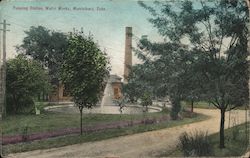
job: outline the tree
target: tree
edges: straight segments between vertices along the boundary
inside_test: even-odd
[[[168,96],[172,102],[171,115],[172,119],[177,119],[179,113],[181,109],[180,106],[180,102],[185,96],[189,94],[189,91],[185,88],[185,84],[187,83],[186,79],[193,80],[193,76],[187,77],[188,71],[192,72],[190,67],[192,57],[190,52],[186,52],[186,46],[181,44],[175,43],[153,43],[146,39],[141,39],[138,44],[138,48],[140,48],[136,50],[137,56],[144,62],[140,66],[143,71],[135,72],[137,77],[137,82],[139,82],[145,87],[150,90],[151,93],[156,97],[164,97]]]
[[[143,110],[144,112],[148,112],[148,106],[152,105],[152,99],[149,93],[145,92],[141,98],[141,105],[143,106]]]
[[[138,101],[138,99],[142,98],[145,92],[146,93],[153,93],[149,91],[152,90],[147,79],[148,76],[144,74],[150,73],[149,72],[150,70],[149,63],[148,65],[144,64],[144,65],[139,64],[132,66],[130,73],[128,77],[128,84],[124,84],[122,89],[123,93],[128,99],[130,102],[134,103]]]
[[[87,37],[81,34],[71,34],[69,38],[69,46],[67,50],[64,55],[64,58],[62,66],[62,79],[64,83],[68,85],[69,91],[75,103],[78,107],[80,112],[80,117],[81,135],[82,133],[82,112],[83,108],[90,108],[94,106],[99,101],[101,93],[105,89],[105,84],[104,79],[108,77],[109,71],[109,62],[106,53],[102,52],[98,47],[98,45],[94,42],[92,37],[90,36]]]
[[[160,44],[156,43],[151,43],[147,41],[142,41],[143,48],[152,56],[157,57],[153,61],[159,65],[161,60],[165,65],[163,68],[176,71],[168,71],[173,75],[167,75],[163,73],[163,81],[158,83],[165,85],[169,93],[182,98],[185,94],[181,89],[185,87],[185,83],[181,78],[185,71],[190,72],[195,71],[189,71],[184,67],[189,65],[198,73],[191,73],[199,81],[192,89],[200,92],[199,98],[212,103],[215,107],[219,109],[221,113],[220,132],[220,148],[224,148],[224,128],[225,112],[247,103],[248,101],[248,77],[247,50],[247,28],[246,23],[249,19],[247,7],[244,0],[238,1],[231,1],[225,0],[221,1],[205,1],[195,2],[195,6],[191,1],[175,2],[178,5],[172,5],[168,2],[155,2],[156,7],[149,6],[142,2],[138,3],[153,15],[149,20],[158,30],[159,34],[164,37],[165,42]],[[191,59],[184,60],[186,55]],[[169,63],[164,62],[164,57]],[[173,78],[177,80],[167,80]],[[165,47],[165,49],[159,49]]]
[[[49,90],[48,77],[47,73],[39,63],[31,59],[26,58],[24,55],[19,55],[15,58],[7,61],[6,78],[6,85],[7,113],[11,113],[15,114],[19,112],[20,112],[26,108],[31,108],[29,107],[34,106],[34,98],[40,93],[45,91],[45,92]]]
[[[194,106],[194,102],[197,101],[201,100],[201,96],[202,90],[200,87],[201,82],[202,78],[199,76],[202,76],[200,72],[196,70],[193,64],[186,64],[186,70],[183,74],[182,76],[183,86],[184,86],[182,89],[182,100],[184,100],[191,104],[191,112],[193,112]],[[193,57],[189,59],[188,59],[190,63],[194,63],[194,61],[190,59],[195,58]],[[191,61],[193,62],[190,62]]]
[[[123,111],[126,106],[127,100],[124,96],[113,100],[114,104],[117,106],[119,106],[119,111],[121,115]]]
[[[67,51],[66,50],[68,46],[67,35],[64,34],[60,32],[54,31],[52,31],[42,26],[35,27],[33,26],[27,31],[25,31],[26,36],[23,40],[21,45],[17,47],[17,50],[22,53],[33,58],[35,60],[41,63],[44,67],[48,69],[48,72],[50,77],[50,81],[53,85],[57,85],[58,87],[60,75],[60,67],[62,63],[63,57],[63,53]]]

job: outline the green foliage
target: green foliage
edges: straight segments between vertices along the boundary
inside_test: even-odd
[[[136,81],[129,80],[129,84],[123,84],[123,86],[122,90],[123,94],[127,96],[129,100],[129,102],[134,103],[137,101],[140,95],[139,90],[138,92],[139,86],[136,82]]]
[[[69,45],[67,50],[64,54],[64,58],[62,66],[62,79],[64,83],[68,85],[69,91],[73,99],[77,106],[90,108],[95,105],[99,100],[101,93],[105,89],[105,84],[104,79],[106,79],[109,73],[108,60],[106,53],[102,52],[98,47],[98,45],[94,42],[92,37],[90,36],[87,37],[81,34],[72,34],[69,38]]]
[[[146,92],[146,94],[145,92],[141,98],[141,105],[142,105],[144,110],[142,111],[147,112],[148,112],[148,106],[152,105],[152,99],[149,93]]]
[[[247,58],[247,35],[248,31],[247,24],[249,17],[248,9],[244,1],[237,1],[237,3],[229,3],[229,1],[218,1],[208,2],[202,1],[198,2],[190,1],[171,2],[161,1],[157,1],[154,6],[149,6],[143,2],[138,2],[141,6],[150,12],[153,16],[149,20],[158,30],[159,34],[164,38],[164,42],[160,43],[154,43],[147,39],[141,39],[138,44],[139,48],[136,52],[139,58],[146,63],[150,63],[154,69],[154,73],[148,73],[148,76],[158,76],[150,80],[154,85],[154,94],[169,95],[173,97],[178,97],[181,99],[194,101],[201,100],[212,103],[215,107],[221,110],[221,142],[220,147],[224,148],[224,138],[223,134],[224,128],[224,114],[226,110],[230,110],[238,106],[242,106],[248,103],[248,82],[249,74]]]
[[[27,31],[25,31],[26,36],[23,40],[21,45],[17,47],[18,51],[28,56],[30,56],[35,60],[41,63],[43,66],[48,68],[49,75],[52,82],[58,82],[59,77],[59,71],[63,58],[63,53],[67,51],[66,50],[68,46],[67,36],[60,32],[52,31],[42,26],[35,27],[33,26]]]
[[[172,106],[170,114],[171,118],[174,120],[178,119],[178,115],[181,110],[181,103],[179,98],[173,98],[172,100],[171,98]]]
[[[216,133],[208,136],[209,141],[212,145],[212,154],[208,155],[211,157],[242,157],[242,155],[245,155],[248,148],[248,144],[249,144],[247,135],[245,133],[246,128],[244,122],[243,124],[235,126],[231,128],[225,130],[225,134],[228,136],[231,136],[236,127],[239,131],[239,135],[238,135],[236,140],[228,139],[226,139],[226,147],[222,149],[218,148],[219,140],[219,133]],[[173,153],[165,154],[161,156],[163,157],[184,157],[183,152],[180,147],[178,150]]]
[[[228,129],[225,130],[225,135],[228,136],[229,139],[225,139],[226,143],[226,147],[223,149],[219,149],[218,146],[219,140],[218,142],[219,134],[212,134],[214,135],[209,136],[209,138],[213,144],[214,152],[214,156],[219,157],[240,157],[243,155],[245,155],[249,145],[249,139],[245,132],[246,132],[246,127],[244,122],[243,124],[237,125]],[[233,139],[233,135],[235,134],[235,139]],[[248,132],[247,134],[249,134]]]
[[[147,74],[151,72],[151,70],[153,70],[150,66],[152,65],[148,64],[139,65],[141,64],[139,64],[137,65],[133,65],[135,66],[131,67],[131,71],[128,78],[128,84],[124,84],[123,87],[123,94],[128,98],[130,102],[134,103],[135,102],[139,99],[143,97],[144,93],[149,93],[153,89],[148,81],[147,77],[149,77]]]
[[[160,70],[158,74],[159,79],[155,81],[159,83],[171,93],[171,88],[178,89],[176,94],[180,95],[187,100],[191,100],[198,98],[211,102],[218,108],[228,108],[228,104],[239,106],[247,103],[248,97],[247,83],[248,79],[248,74],[246,58],[247,56],[247,39],[246,41],[247,28],[246,24],[248,17],[248,11],[244,2],[240,1],[233,5],[232,3],[202,2],[196,2],[195,6],[192,1],[186,1],[182,2],[173,2],[178,3],[178,7],[172,3],[166,2],[161,2],[155,3],[157,7],[149,6],[142,2],[139,2],[140,5],[152,13],[152,17],[149,21],[157,28],[160,34],[166,39],[166,43],[153,43],[146,39],[142,39],[139,45],[143,49],[138,50],[139,57],[144,61],[151,60],[146,58],[146,54],[150,54],[158,57],[151,61],[158,66],[155,71]],[[159,69],[161,65],[163,68]]]
[[[197,132],[189,134],[186,132],[184,132],[179,138],[179,146],[181,149],[185,157],[188,156],[211,156],[213,153],[213,148],[211,143],[208,137],[207,133],[199,132],[195,131]]]
[[[126,106],[127,100],[125,97],[120,97],[122,98],[114,99],[113,101],[116,106],[119,106],[119,111],[121,115],[123,111],[123,110]]]
[[[171,110],[167,107],[163,107],[161,112],[169,114]]]
[[[41,65],[37,62],[33,60],[29,59],[22,55],[18,55],[16,58],[8,60],[7,62],[6,79],[6,89],[7,113],[13,113],[15,114],[19,112],[23,112],[29,110],[34,108],[34,100],[33,98],[37,97],[40,93],[49,91],[48,75]]]

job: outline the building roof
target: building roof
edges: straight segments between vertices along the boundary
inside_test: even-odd
[[[118,83],[116,82],[120,83],[122,78],[117,75],[113,74],[111,74],[109,78],[109,82],[114,83]]]

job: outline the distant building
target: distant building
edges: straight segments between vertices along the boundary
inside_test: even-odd
[[[71,101],[72,97],[70,96],[68,90],[67,92],[67,87],[65,87],[65,85],[60,82],[59,81],[59,85],[54,87],[51,95],[49,95],[49,101],[52,102],[58,102]]]
[[[121,97],[122,96],[122,92],[121,90],[122,86],[122,82],[121,80],[122,78],[116,75],[110,75],[110,77],[108,83],[109,84],[111,84],[113,93],[113,99],[117,99]]]
[[[123,82],[122,84],[121,80],[122,78],[116,75],[110,75],[110,76],[106,84],[106,85],[101,102],[101,106],[103,105],[107,106],[114,105],[114,104],[113,100],[116,99],[120,98],[122,95],[122,94],[121,90]]]
[[[108,93],[108,97],[109,96],[113,99],[117,99],[121,97],[122,95],[122,90],[121,92],[122,84],[123,84],[121,80],[122,78],[117,75],[111,74],[108,79],[107,84],[108,89],[106,93]],[[52,102],[60,102],[71,101],[72,99],[72,98],[69,94],[66,87],[61,83],[59,83],[59,86],[55,87],[53,92],[52,93],[49,97],[49,101]]]

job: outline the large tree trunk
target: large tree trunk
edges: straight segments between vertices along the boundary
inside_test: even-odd
[[[221,110],[221,114],[220,129],[220,146],[218,147],[222,148],[225,148],[224,137],[224,129],[225,115],[225,109],[219,109]]]

